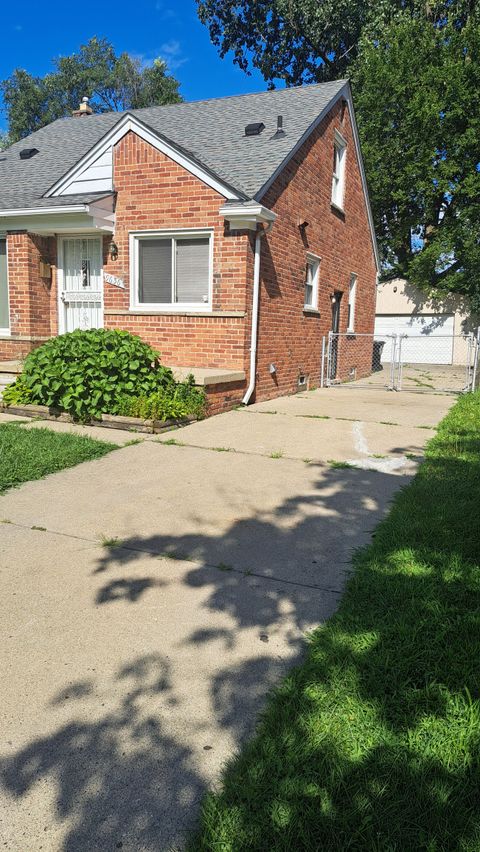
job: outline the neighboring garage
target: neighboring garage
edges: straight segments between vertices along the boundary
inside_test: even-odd
[[[402,353],[406,361],[417,364],[452,364],[454,355],[454,316],[450,314],[427,314],[419,316],[393,315],[385,315],[377,314],[375,322],[375,337],[381,337],[393,334],[409,335],[402,343]],[[433,342],[426,343],[427,339]],[[435,338],[434,343],[431,338]]]
[[[402,359],[413,364],[465,364],[467,355],[466,335],[478,326],[478,320],[471,315],[469,307],[464,298],[451,295],[441,300],[429,300],[423,293],[403,279],[394,279],[378,285],[376,306],[375,337],[380,338],[386,335],[395,334],[408,335],[402,342]],[[389,347],[385,347],[383,361],[388,357]]]

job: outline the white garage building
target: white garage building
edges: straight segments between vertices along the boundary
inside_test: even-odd
[[[467,346],[464,335],[475,329],[478,324],[469,312],[464,299],[453,295],[441,300],[429,300],[423,293],[403,279],[394,279],[378,285],[376,306],[375,337],[380,339],[386,335],[395,334],[408,335],[402,342],[402,353],[404,360],[410,363],[431,364],[465,364]],[[390,347],[384,347],[386,356]]]

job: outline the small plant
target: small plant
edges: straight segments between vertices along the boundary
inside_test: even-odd
[[[270,454],[270,458],[275,459],[279,459],[283,457],[284,455],[284,451],[282,450],[278,450],[271,453]]]
[[[184,419],[190,415],[200,417],[204,415],[206,407],[206,397],[204,391],[195,386],[193,377],[191,374],[184,382],[178,383],[161,388],[151,394],[132,397],[127,395],[118,401],[119,414],[136,417],[146,420],[156,420],[160,421]]]
[[[102,546],[108,549],[117,547],[121,545],[121,540],[117,537],[108,537],[102,534],[100,536],[100,542]]]
[[[32,392],[30,387],[25,382],[23,378],[23,374],[20,374],[15,381],[5,387],[3,391],[2,398],[3,403],[7,406],[25,405],[32,402]]]
[[[234,452],[233,448],[218,446],[220,447],[209,447],[210,450],[213,451],[221,453],[226,452]]]
[[[226,572],[226,571],[230,571],[234,569],[232,565],[221,562],[217,565],[218,570]]]
[[[32,530],[43,531],[47,531],[47,528],[43,526],[34,525],[33,524],[31,528]]]
[[[355,466],[349,462],[336,460],[328,460],[327,462],[329,466],[333,469],[354,469]]]
[[[184,446],[186,445],[182,442],[181,442],[174,438],[171,438],[166,440],[158,439],[156,442],[160,443],[167,446]]]

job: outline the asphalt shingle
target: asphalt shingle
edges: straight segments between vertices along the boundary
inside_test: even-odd
[[[191,154],[222,180],[234,187],[247,198],[254,198],[323,110],[345,85],[345,80],[260,93],[140,109],[130,111],[151,128]],[[16,143],[0,154],[0,209],[45,206],[44,194],[88,152],[122,117],[123,113],[106,113],[87,117],[59,119]],[[248,123],[262,121],[266,127],[259,136],[246,137],[243,130]],[[20,149],[37,147],[39,153],[27,160],[19,160]],[[285,135],[274,138],[278,115],[282,115]],[[72,197],[62,196],[62,202],[71,203]]]

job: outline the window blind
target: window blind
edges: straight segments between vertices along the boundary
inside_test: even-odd
[[[208,303],[209,285],[209,239],[181,238],[176,240],[176,301],[180,303]]]
[[[172,299],[172,241],[168,239],[149,239],[139,241],[139,300],[143,303],[171,303]]]

